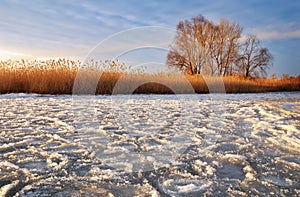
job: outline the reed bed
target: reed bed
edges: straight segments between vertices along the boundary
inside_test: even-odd
[[[27,61],[23,60],[17,61],[0,61],[0,94],[11,93],[27,93],[50,94],[72,94],[74,89],[74,83],[79,74],[83,74],[85,78],[85,85],[80,88],[84,90],[89,88],[89,85],[96,82],[95,90],[85,92],[96,94],[129,94],[133,93],[140,94],[158,94],[203,93],[221,92],[232,93],[252,93],[282,91],[300,91],[300,76],[296,77],[274,78],[262,78],[248,79],[237,76],[218,77],[195,75],[184,75],[172,73],[167,73],[147,74],[142,71],[126,70],[124,64],[109,61],[101,62],[92,60],[83,64],[79,61],[75,61],[61,59],[57,60],[37,61]]]

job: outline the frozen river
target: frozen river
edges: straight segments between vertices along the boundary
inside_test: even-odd
[[[0,95],[0,196],[199,196],[206,195],[210,196],[283,195],[300,196],[300,93],[267,93],[265,94],[245,94],[231,95],[227,94],[187,95],[135,95],[95,96],[58,96],[15,94]]]

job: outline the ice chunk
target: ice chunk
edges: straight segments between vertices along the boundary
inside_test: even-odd
[[[221,160],[226,161],[233,164],[243,164],[247,163],[246,159],[248,158],[242,155],[232,154],[225,154],[222,158],[221,156]]]
[[[194,191],[199,189],[199,187],[198,187],[192,183],[189,184],[181,186],[177,186],[178,192],[179,193],[186,193]]]

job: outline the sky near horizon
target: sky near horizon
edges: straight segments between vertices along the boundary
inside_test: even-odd
[[[256,34],[261,40],[263,46],[268,48],[274,57],[274,65],[270,72],[280,76],[284,73],[292,75],[300,75],[300,1],[264,0],[239,1],[239,0],[218,1],[167,0],[163,1],[159,0],[143,1],[134,0],[86,1],[73,0],[65,1],[56,0],[48,1],[30,0],[26,1],[18,0],[2,0],[0,4],[0,59],[42,59],[63,57],[75,59],[83,58],[96,46],[104,40],[112,37],[121,31],[147,26],[165,27],[175,30],[177,23],[181,20],[189,19],[200,14],[214,22],[218,22],[221,17],[238,23],[243,27],[243,34]],[[122,44],[129,44],[140,35],[132,35],[123,43],[113,42],[122,53]],[[160,32],[150,34],[154,40],[160,36]],[[143,57],[142,52],[139,57]]]

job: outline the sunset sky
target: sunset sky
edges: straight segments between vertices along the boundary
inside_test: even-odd
[[[15,58],[36,59],[64,57],[78,59],[82,58],[100,42],[114,34],[131,28],[147,26],[160,26],[175,29],[178,22],[201,14],[210,20],[217,22],[221,17],[239,23],[243,28],[243,34],[256,34],[262,41],[263,46],[268,47],[274,58],[274,67],[269,71],[279,76],[285,72],[291,75],[300,74],[300,1],[265,0],[239,1],[230,0],[226,1],[207,1],[167,0],[163,1],[159,0],[143,1],[134,0],[86,1],[62,1],[58,0],[46,1],[3,0],[0,4],[0,59]]]

